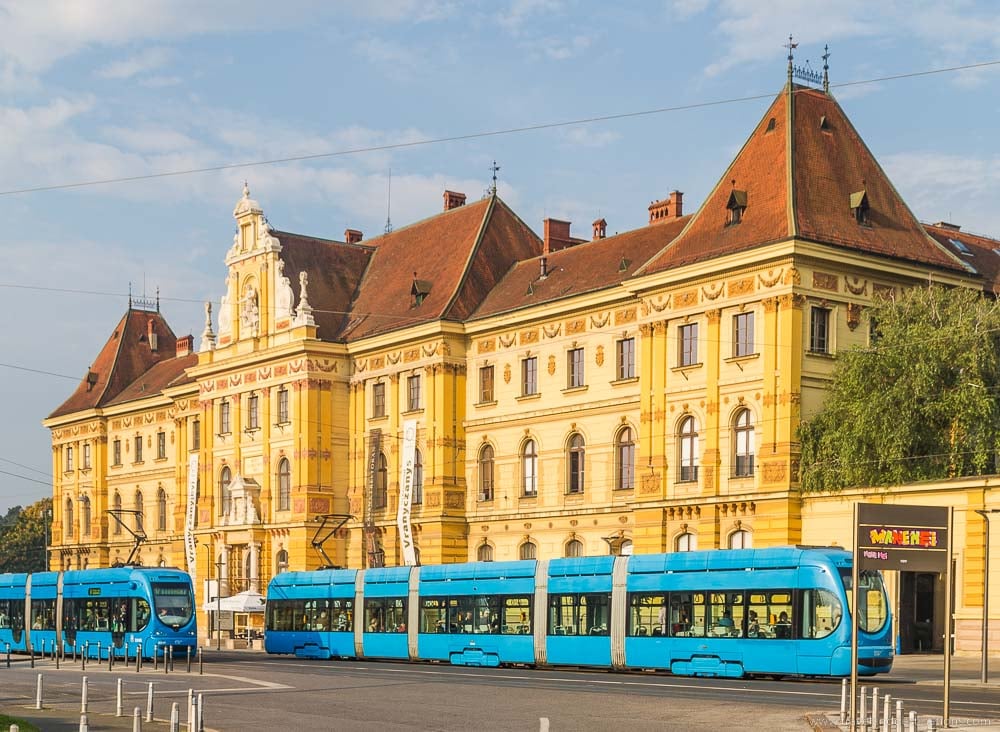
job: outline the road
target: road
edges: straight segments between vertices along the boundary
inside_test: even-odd
[[[209,653],[203,675],[185,673],[181,663],[168,675],[145,668],[141,673],[93,666],[87,668],[90,729],[131,729],[131,720],[113,718],[117,678],[123,679],[127,712],[137,706],[144,711],[149,682],[153,682],[155,718],[167,720],[172,702],[178,702],[184,720],[188,689],[203,694],[205,727],[217,730],[275,729],[420,730],[540,730],[661,730],[808,730],[805,715],[839,710],[840,681],[692,679],[665,675],[543,669],[471,669],[440,665],[339,661],[310,661],[245,652]],[[82,670],[67,663],[57,672],[49,660],[30,669],[26,661],[16,661],[8,671],[0,665],[0,708],[13,716],[31,717],[37,672],[44,673],[46,729],[59,730],[58,718],[73,724],[62,729],[78,729]],[[873,683],[921,714],[941,714],[942,686],[941,656],[935,657],[901,657],[893,673]],[[964,662],[956,665],[952,690],[952,716],[1000,719],[1000,686],[975,684],[977,666]]]

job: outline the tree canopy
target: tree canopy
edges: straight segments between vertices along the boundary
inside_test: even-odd
[[[34,572],[48,570],[45,565],[46,553],[46,527],[49,521],[48,517],[53,501],[49,498],[45,498],[23,509],[19,506],[10,509],[0,525],[0,572]]]
[[[880,486],[996,472],[996,454],[1000,443],[1000,304],[972,290],[931,286],[909,289],[896,299],[880,301],[869,311],[873,326],[872,344],[838,353],[832,383],[822,410],[799,427],[802,450],[801,484],[803,491],[839,490],[847,487]]]

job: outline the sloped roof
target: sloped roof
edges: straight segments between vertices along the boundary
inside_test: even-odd
[[[919,262],[946,269],[966,271],[961,262],[926,235],[836,101],[826,92],[792,85],[778,95],[687,228],[664,251],[639,272],[647,274],[743,251],[795,237],[881,256]],[[734,190],[745,193],[746,208],[739,223],[728,225],[728,204]],[[859,224],[851,207],[851,196],[862,191],[867,195],[870,225]]]
[[[665,223],[659,223],[613,236],[580,244],[548,254],[546,258],[546,277],[540,278],[542,256],[518,262],[489,294],[472,315],[472,319],[486,318],[494,315],[603,289],[617,285],[632,275],[638,267],[663,248],[683,229],[690,215]]]
[[[342,332],[345,339],[354,340],[428,321],[466,318],[516,261],[537,255],[541,250],[541,240],[498,198],[493,196],[471,204],[458,207],[369,241],[375,249],[351,310],[350,320]],[[415,304],[411,292],[414,279],[430,282],[430,288],[420,304]]]
[[[282,247],[280,257],[285,263],[284,275],[289,279],[294,295],[294,302],[298,303],[301,296],[299,274],[303,270],[308,272],[307,296],[318,328],[317,334],[320,339],[330,341],[339,339],[353,299],[375,248],[368,244],[350,244],[280,231],[272,231],[271,235],[278,239]]]
[[[984,290],[995,295],[1000,295],[1000,240],[982,235],[969,233],[942,223],[923,225],[927,233],[939,243],[974,268],[984,281]],[[963,252],[954,242],[959,242],[967,251]]]
[[[160,313],[130,308],[122,318],[88,370],[96,375],[94,383],[90,384],[86,373],[72,395],[48,416],[52,418],[79,411],[101,407],[110,403],[130,384],[156,364],[174,358],[176,353],[176,337]],[[157,338],[157,351],[150,349],[148,335],[150,323]]]
[[[184,356],[168,359],[155,364],[129,384],[115,397],[107,402],[105,406],[111,406],[151,397],[161,393],[165,388],[194,382],[192,378],[188,377],[185,370],[196,365],[199,357],[195,351]]]

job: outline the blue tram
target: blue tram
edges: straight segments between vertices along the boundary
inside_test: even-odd
[[[60,647],[69,654],[74,648],[95,658],[135,656],[138,652],[148,658],[168,652],[179,655],[197,647],[197,633],[192,583],[188,574],[178,569],[123,567],[26,574],[0,574],[0,650],[8,643],[13,651],[47,651]]]
[[[496,666],[503,664],[563,665],[668,671],[680,675],[736,677],[751,675],[849,676],[851,669],[850,626],[851,553],[837,548],[781,547],[755,550],[723,550],[647,555],[571,558],[546,561],[484,562],[434,566],[282,573],[273,579],[268,590],[265,641],[266,651],[308,657],[373,658],[446,662],[459,665]],[[893,661],[891,618],[885,590],[878,572],[862,572],[859,579],[858,672],[866,676],[889,671]]]

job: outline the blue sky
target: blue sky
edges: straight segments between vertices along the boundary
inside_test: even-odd
[[[589,222],[603,215],[610,233],[644,225],[649,202],[681,189],[689,212],[701,203],[784,82],[787,36],[796,36],[796,62],[820,69],[823,44],[830,44],[833,92],[916,215],[924,221],[950,220],[967,230],[1000,237],[1000,159],[996,131],[1000,91],[1000,66],[837,88],[837,84],[1000,59],[1000,9],[992,2],[819,2],[708,0],[615,3],[550,0],[463,2],[440,0],[173,2],[0,0],[0,219],[5,223],[0,281],[0,510],[50,495],[51,439],[39,422],[69,395],[127,307],[127,291],[161,291],[162,310],[178,335],[202,333],[204,300],[218,300],[223,291],[224,257],[235,231],[231,213],[246,178],[274,228],[339,239],[347,227],[375,236],[386,227],[388,171],[392,170],[391,219],[395,228],[439,212],[446,187],[478,199],[489,185],[491,161],[499,163],[499,194],[538,232],[545,216],[572,220],[574,235],[589,236]],[[160,179],[18,194],[6,191],[347,150],[758,96],[766,98],[507,135]]]

